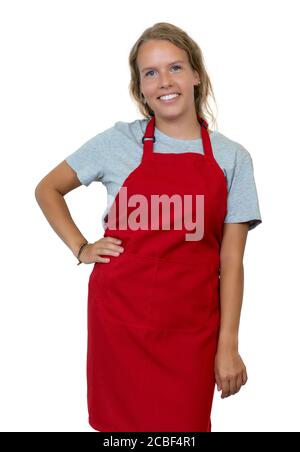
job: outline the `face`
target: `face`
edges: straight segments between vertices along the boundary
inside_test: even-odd
[[[169,117],[187,112],[195,112],[194,93],[194,86],[198,84],[199,80],[199,76],[197,72],[193,70],[189,62],[187,53],[183,49],[179,48],[172,43],[166,40],[151,40],[141,44],[138,53],[137,60],[140,76],[140,90],[149,106],[154,112],[156,116]],[[171,93],[177,93],[180,95],[173,99],[167,100],[159,99],[159,97]]]

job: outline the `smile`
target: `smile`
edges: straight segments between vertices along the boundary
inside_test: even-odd
[[[162,97],[158,98],[161,102],[167,103],[171,103],[175,102],[180,95],[181,94],[171,94],[173,95],[160,96]]]

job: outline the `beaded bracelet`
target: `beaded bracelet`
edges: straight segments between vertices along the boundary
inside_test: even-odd
[[[79,251],[77,255],[78,261],[77,265],[80,265],[82,262],[79,258],[82,251],[85,246],[91,244],[87,241],[86,241],[80,245]]]

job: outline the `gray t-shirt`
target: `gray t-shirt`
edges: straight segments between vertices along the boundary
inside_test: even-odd
[[[94,181],[101,181],[107,189],[107,205],[102,217],[102,223],[104,230],[107,226],[104,219],[123,183],[128,176],[141,162],[143,150],[142,138],[144,135],[148,119],[138,119],[132,122],[117,121],[113,127],[103,131],[90,139],[74,152],[64,159],[76,173],[78,178],[83,185],[87,186]],[[228,190],[226,223],[236,223],[249,221],[249,231],[262,222],[259,206],[257,191],[254,176],[254,170],[251,155],[242,145],[228,138],[217,131],[211,131],[210,136],[214,157],[226,176]],[[164,134],[155,127],[155,135],[154,152],[168,153],[197,152],[203,154],[203,148],[202,139],[187,140],[177,139]]]

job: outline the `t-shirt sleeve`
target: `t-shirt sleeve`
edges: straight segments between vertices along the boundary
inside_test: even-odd
[[[87,186],[94,181],[101,181],[104,175],[106,159],[109,151],[113,127],[98,134],[90,139],[82,145],[75,151],[66,157],[65,160],[76,173],[78,178],[83,185]]]
[[[225,223],[232,223],[249,222],[249,230],[252,230],[262,222],[256,185],[254,175],[254,171],[253,162],[250,153],[245,148],[241,146],[240,152],[237,152],[235,165],[228,193],[227,202],[227,214],[225,219]]]

